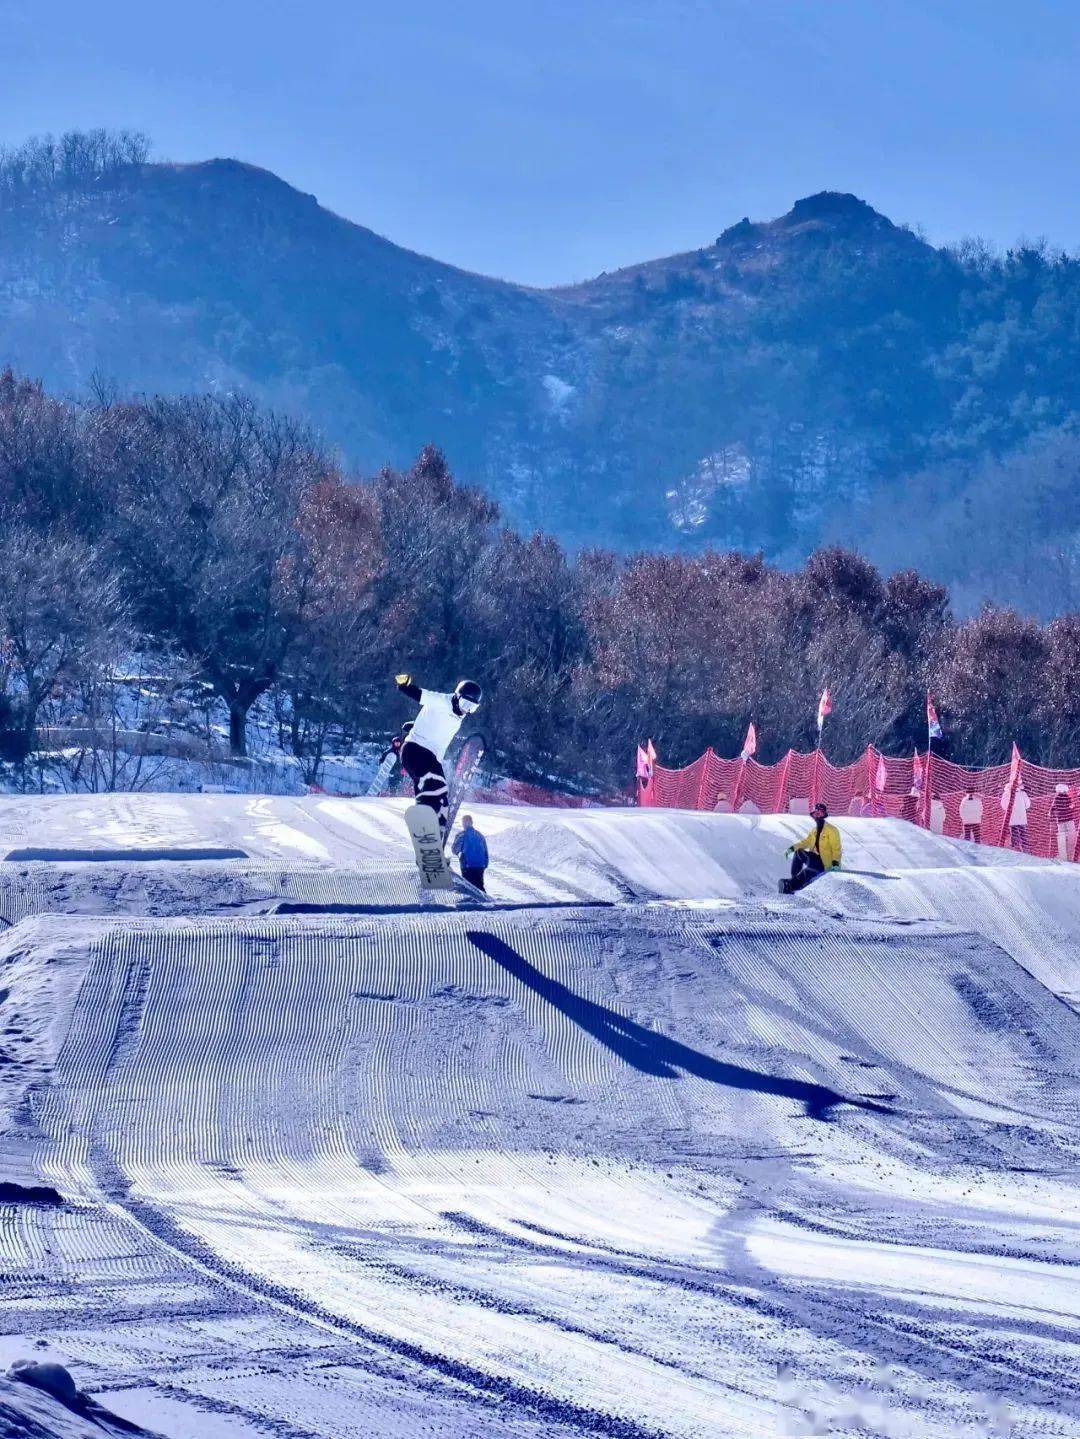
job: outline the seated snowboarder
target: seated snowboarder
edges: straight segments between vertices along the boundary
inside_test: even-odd
[[[449,804],[449,790],[442,762],[466,715],[477,710],[481,699],[481,688],[475,681],[461,680],[452,693],[425,690],[414,683],[409,674],[400,674],[395,677],[398,688],[421,706],[401,746],[400,763],[413,782],[417,803],[431,808],[437,816],[445,841]]]
[[[788,847],[785,853],[786,857],[793,857],[790,879],[781,882],[784,893],[795,893],[829,870],[839,868],[841,861],[841,839],[838,829],[828,821],[828,809],[824,803],[819,802],[812,807],[814,826],[802,840]]]

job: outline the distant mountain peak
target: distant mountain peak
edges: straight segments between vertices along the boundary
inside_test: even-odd
[[[822,191],[796,201],[787,213],[771,221],[755,222],[746,217],[723,232],[716,242],[719,247],[731,247],[802,235],[848,237],[873,231],[880,235],[898,236],[906,233],[865,201],[850,192]]]
[[[892,222],[875,210],[868,203],[851,193],[832,191],[822,191],[813,195],[797,200],[789,213],[776,222],[792,226],[814,221],[840,222],[845,224],[858,223],[884,224],[892,228]]]

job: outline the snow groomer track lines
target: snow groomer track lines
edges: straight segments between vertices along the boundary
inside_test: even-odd
[[[246,860],[136,863],[18,861],[0,872],[13,926],[0,939],[5,1039],[18,1062],[0,1071],[1,1159],[64,1197],[63,1205],[0,1203],[0,1244],[9,1272],[0,1339],[6,1352],[38,1336],[114,1411],[178,1439],[274,1433],[295,1436],[757,1436],[812,1413],[836,1419],[857,1390],[880,1432],[976,1435],[990,1395],[1006,1392],[1013,1434],[1080,1435],[1080,1385],[1069,1356],[1080,1300],[1075,1234],[1080,1018],[1060,997],[1073,982],[1060,958],[1039,955],[1032,925],[995,932],[994,906],[1027,893],[1071,933],[1076,895],[1048,864],[977,866],[981,922],[957,924],[967,848],[890,823],[844,826],[845,859],[864,874],[822,878],[801,902],[774,898],[775,868],[797,820],[476,809],[492,850],[495,909],[452,898],[415,913],[400,904],[409,851],[387,826],[401,803],[251,802],[146,797],[145,833],[166,828],[156,803],[178,807],[174,841],[243,850]],[[80,847],[131,846],[102,803],[84,806]],[[16,837],[22,848],[65,849],[59,805]],[[290,897],[315,912],[266,913]],[[354,901],[362,913],[316,912]]]

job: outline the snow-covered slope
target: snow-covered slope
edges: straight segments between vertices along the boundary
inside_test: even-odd
[[[0,944],[7,1113],[0,1160],[18,1184],[52,1186],[64,1203],[0,1201],[0,1259],[7,1274],[0,1359],[41,1342],[112,1410],[177,1439],[229,1436],[756,1436],[782,1432],[1080,1435],[1080,1386],[1071,1348],[1080,1305],[1076,1232],[1080,1017],[1055,993],[1073,992],[1077,912],[1076,872],[941,840],[898,822],[842,821],[849,870],[788,901],[775,895],[782,851],[799,821],[623,811],[473,810],[492,847],[491,904],[418,908],[397,802],[102,796],[5,804],[0,816],[11,850],[57,856],[0,864],[0,909],[11,923]]]

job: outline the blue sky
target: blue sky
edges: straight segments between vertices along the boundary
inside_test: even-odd
[[[98,125],[144,129],[162,157],[184,161],[228,154],[266,166],[340,213],[413,248],[476,270],[534,284],[558,283],[708,242],[739,217],[770,218],[820,188],[852,190],[898,221],[922,226],[935,243],[977,233],[1000,244],[1044,235],[1067,250],[1080,249],[1080,83],[1080,6],[1073,0],[814,0],[574,0],[491,0],[282,3],[278,0],[185,0],[181,3],[66,0],[0,0],[0,143],[17,143],[29,134]]]

